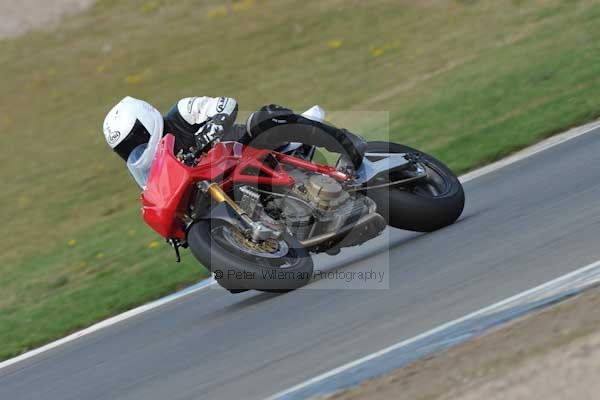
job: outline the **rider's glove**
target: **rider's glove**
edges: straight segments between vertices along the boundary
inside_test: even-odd
[[[218,142],[223,133],[224,129],[223,126],[212,121],[209,121],[195,133],[195,140],[198,151],[203,151],[208,149]]]

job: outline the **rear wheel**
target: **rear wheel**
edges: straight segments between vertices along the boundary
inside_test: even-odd
[[[298,241],[288,234],[284,233],[279,239],[257,242],[247,239],[239,230],[228,224],[220,222],[207,220],[202,220],[195,223],[188,232],[187,240],[191,251],[196,258],[212,272],[220,285],[233,292],[238,292],[252,289],[273,292],[283,292],[296,289],[308,283],[312,276],[313,264],[309,253]]]
[[[366,194],[377,203],[378,211],[387,221],[389,225],[401,229],[424,232],[433,231],[454,223],[460,216],[464,207],[465,198],[462,186],[457,177],[441,162],[428,154],[404,145],[385,142],[368,142],[367,152],[392,153],[406,153],[413,154],[420,165],[426,169],[427,176],[407,184],[387,187],[383,188],[367,189]],[[401,170],[400,172],[390,174],[389,181],[398,181],[406,178]]]

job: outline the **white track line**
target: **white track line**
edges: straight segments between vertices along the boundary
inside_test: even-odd
[[[98,323],[68,336],[13,358],[0,363],[0,369],[4,368],[75,340],[79,338],[156,308],[206,288],[217,283],[211,278],[191,287],[145,305],[136,308]],[[460,177],[461,182],[466,182],[477,178],[478,177],[502,168],[508,165],[526,158],[545,150],[600,128],[600,121],[593,122],[552,137],[520,151],[506,158],[466,174]]]
[[[97,323],[87,328],[72,334],[63,338],[0,363],[0,370],[7,367],[55,348],[118,323],[154,309],[202,290],[216,284],[216,281],[211,277],[185,289],[128,311]]]
[[[532,300],[532,297],[539,296],[550,295],[554,292],[587,287],[600,281],[600,260],[557,278],[481,309],[455,320],[446,323],[409,339],[400,342],[331,370],[267,398],[266,400],[275,400],[344,372],[349,370],[362,364],[375,359],[425,338],[462,323],[468,320],[483,316],[489,313],[500,311],[513,303],[518,304],[524,300]]]
[[[538,143],[517,152],[505,158],[465,174],[460,177],[461,182],[467,182],[521,160],[568,141],[593,131],[600,128],[600,121],[594,121],[585,125],[571,129],[563,133],[555,135]]]

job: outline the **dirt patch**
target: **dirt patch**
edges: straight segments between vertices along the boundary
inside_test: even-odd
[[[61,17],[78,13],[85,10],[95,2],[95,0],[50,0],[46,1],[34,0],[22,0],[18,1],[10,0],[0,0],[0,39],[8,38],[18,36],[31,30],[45,30],[52,29],[59,21]]]
[[[408,399],[522,399],[543,398],[548,400],[569,398],[586,399],[596,399],[600,390],[600,382],[597,378],[600,371],[600,289],[596,289],[531,316],[516,321],[505,327],[436,355],[404,367],[389,375],[365,383],[357,388],[330,396],[336,400],[365,399],[376,400],[393,398]]]

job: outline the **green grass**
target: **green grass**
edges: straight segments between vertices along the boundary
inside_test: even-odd
[[[0,257],[0,359],[6,358],[207,276],[187,253],[181,266],[174,263],[174,254],[141,222],[137,189],[119,159],[109,151],[100,132],[105,112],[125,94],[145,98],[165,111],[179,98],[192,95],[229,95],[237,98],[245,111],[273,101],[301,110],[317,102],[329,110],[355,111],[333,113],[332,121],[372,138],[386,138],[418,147],[435,154],[459,172],[487,163],[537,140],[600,115],[600,4],[591,0],[474,1],[426,0],[417,2],[392,0],[303,2],[289,0],[235,1],[230,12],[215,1],[173,0],[118,1],[104,0],[82,15],[65,20],[57,30],[0,42],[0,159],[2,167],[1,192],[3,250]],[[361,114],[357,111],[384,111],[388,113]]]

